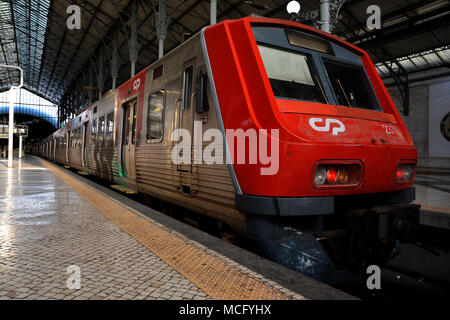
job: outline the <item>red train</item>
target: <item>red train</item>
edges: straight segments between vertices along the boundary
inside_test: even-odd
[[[207,27],[115,90],[110,92],[50,137],[35,147],[35,152],[44,157],[137,191],[215,218],[247,237],[265,256],[288,267],[322,280],[332,282],[351,269],[357,269],[368,263],[383,263],[391,257],[399,241],[407,241],[418,225],[419,208],[408,204],[416,198],[413,185],[418,154],[403,122],[367,53],[341,39],[302,24],[281,20],[261,18],[244,18]]]

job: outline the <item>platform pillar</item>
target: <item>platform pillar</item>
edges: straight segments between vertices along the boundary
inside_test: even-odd
[[[217,23],[217,0],[211,0],[210,17],[210,24],[213,25]]]
[[[23,137],[21,134],[19,137],[19,159],[22,159],[23,158],[22,154],[23,146]]]
[[[99,101],[102,97],[102,93],[104,88],[104,56],[103,58],[104,52],[103,48],[104,47],[100,48],[100,51],[98,63],[97,85],[98,91],[98,97]]]
[[[131,65],[131,77],[134,77],[136,73],[136,64],[138,60],[138,53],[140,48],[140,44],[138,42],[138,35],[137,26],[138,22],[137,7],[137,2],[136,0],[132,0],[131,27],[131,36],[129,40],[129,57]]]
[[[14,95],[15,91],[12,87],[9,92],[9,129],[8,134],[9,132],[8,139],[8,167],[11,168],[13,167],[13,144],[14,124],[14,102],[15,98]]]
[[[118,46],[118,42],[117,35],[115,35],[113,41],[112,46],[111,65],[112,88],[114,91],[116,88],[119,69],[119,63]]]
[[[159,42],[158,55],[159,59],[163,57],[164,53],[164,42],[167,35],[167,31],[170,18],[170,17],[167,16],[166,11],[166,0],[160,0],[159,3],[159,8],[156,17],[156,29]]]
[[[329,33],[330,31],[330,0],[321,0],[320,3],[320,12],[321,26],[321,30]]]
[[[89,87],[93,87],[95,86],[94,83],[95,72],[94,67],[92,61],[91,61],[89,69],[89,80],[88,78],[89,83],[88,85]],[[91,105],[93,102],[93,96],[94,92],[90,89],[89,88],[88,95],[88,100],[89,100],[88,104]]]

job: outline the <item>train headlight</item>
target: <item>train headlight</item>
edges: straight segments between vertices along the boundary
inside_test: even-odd
[[[334,161],[324,161],[316,165],[313,178],[313,183],[314,187],[319,188],[330,188],[357,187],[361,183],[362,179],[362,163],[358,161],[343,161],[338,161],[337,160],[335,164]]]
[[[319,166],[316,170],[314,180],[314,184],[318,186],[324,185],[327,179],[327,171],[323,166]]]
[[[400,164],[397,169],[396,172],[396,182],[399,183],[405,183],[410,182],[413,178],[414,174],[415,164],[409,163],[407,164]]]

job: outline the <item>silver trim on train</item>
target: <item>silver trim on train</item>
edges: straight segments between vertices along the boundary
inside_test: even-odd
[[[232,164],[231,163],[231,156],[229,150],[227,139],[222,117],[216,89],[212,70],[207,49],[206,41],[204,35],[204,33],[207,27],[204,27],[200,33],[200,39],[202,47],[206,68],[208,73],[208,77],[211,89],[211,91],[218,120],[219,128],[223,134],[224,140],[224,144],[226,152],[226,157],[227,165],[229,169],[235,189],[237,194],[243,194],[241,189]]]

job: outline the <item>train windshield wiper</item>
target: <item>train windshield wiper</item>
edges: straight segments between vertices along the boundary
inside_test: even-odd
[[[348,107],[352,107],[352,106],[348,97],[344,89],[340,80],[341,79],[337,79],[337,81],[336,81],[342,93],[345,98]]]

